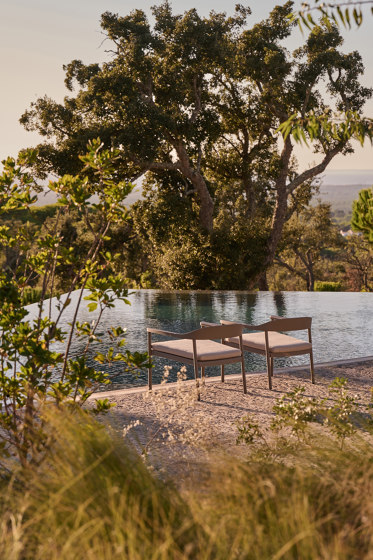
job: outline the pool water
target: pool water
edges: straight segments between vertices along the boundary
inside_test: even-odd
[[[373,293],[325,292],[254,292],[222,291],[166,292],[158,290],[135,290],[129,297],[131,306],[119,301],[115,308],[104,313],[99,331],[105,334],[111,326],[121,326],[127,329],[127,348],[132,351],[146,352],[147,348],[147,339],[146,328],[151,327],[178,332],[184,332],[199,328],[199,321],[219,322],[220,319],[235,320],[253,324],[259,324],[268,320],[271,314],[289,317],[302,316],[309,316],[313,317],[312,330],[315,363],[320,362],[369,356],[373,354]],[[123,373],[123,367],[118,363],[106,370],[114,376],[112,384],[104,390],[145,385],[147,381],[147,371],[141,371],[138,376],[128,373]],[[164,365],[172,365],[169,381],[174,381],[181,364],[156,357],[153,372],[153,383],[159,383],[162,377]],[[265,369],[265,357],[254,354],[245,353],[246,372],[253,372]],[[275,360],[275,367],[305,364],[309,363],[308,355]],[[95,351],[105,352],[111,345],[109,337],[104,334],[100,345],[91,349],[91,361]],[[71,356],[78,356],[85,346],[84,341],[76,338],[71,350]],[[78,321],[90,321],[98,315],[82,308]],[[62,324],[66,329],[73,313],[74,293],[72,304],[67,310]],[[240,371],[240,364],[226,366],[226,374]],[[206,369],[206,376],[218,375],[220,370],[217,366]],[[307,340],[307,332],[299,332],[296,336]],[[193,378],[192,366],[187,366],[187,376]],[[32,315],[36,309],[36,304],[28,307]]]

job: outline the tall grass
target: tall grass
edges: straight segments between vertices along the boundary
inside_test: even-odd
[[[223,559],[291,559],[295,560],[373,558],[373,474],[372,451],[360,441],[361,448],[345,453],[334,447],[321,447],[298,457],[295,462],[285,457],[292,466],[264,461],[241,463],[232,460],[216,470],[206,491],[208,497],[200,507],[192,506],[193,511],[197,512],[197,520],[203,522],[218,553],[207,557]]]
[[[49,411],[49,428],[56,438],[51,443],[46,460],[10,481],[1,491],[2,529],[0,539],[0,559],[55,560],[92,559],[96,560],[129,558],[134,560],[144,559],[185,558],[185,551],[190,551],[191,557],[198,557],[196,546],[200,540],[194,542],[195,532],[191,531],[193,518],[179,494],[153,477],[141,461],[120,442],[112,438],[103,426],[83,415],[77,416],[66,411],[58,412],[54,409],[53,414]]]
[[[321,440],[320,445],[283,457],[282,463],[253,455],[247,462],[227,457],[206,465],[204,476],[195,480],[185,489],[160,482],[124,444],[111,436],[105,427],[83,415],[57,410],[48,413],[50,430],[55,437],[51,442],[46,461],[3,482],[1,490],[0,557],[7,560],[154,559],[215,559],[219,560],[248,559],[373,559],[373,460],[372,445],[357,439],[354,447],[342,452],[330,440]]]

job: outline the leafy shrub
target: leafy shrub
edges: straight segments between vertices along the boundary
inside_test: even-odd
[[[286,426],[291,429],[291,434],[296,436],[300,440],[304,440],[309,423],[314,422],[317,418],[323,401],[313,398],[309,398],[304,395],[305,387],[297,387],[293,390],[277,401],[273,408],[276,418],[272,421],[271,428],[275,432]]]
[[[39,301],[42,295],[42,289],[40,288],[26,288],[23,293],[22,298],[22,305],[26,306]]]
[[[305,397],[305,387],[299,386],[282,397],[278,399],[273,407],[274,416],[269,429],[276,438],[271,440],[275,448],[279,442],[277,437],[284,428],[291,436],[295,436],[299,443],[308,441],[310,425],[315,422],[328,427],[330,431],[336,438],[341,449],[343,449],[346,438],[353,436],[356,432],[356,427],[354,422],[359,414],[357,397],[349,394],[347,388],[348,383],[346,379],[336,377],[328,387],[328,396],[324,398]],[[260,443],[264,444],[264,448],[269,448],[268,440],[255,420],[249,414],[236,423],[238,430],[237,444],[242,443],[251,445]],[[368,408],[369,412],[373,408],[369,404]],[[268,449],[264,450],[268,455]]]
[[[346,438],[351,436],[356,432],[356,428],[353,422],[353,416],[357,413],[358,407],[357,398],[348,394],[347,389],[347,380],[344,378],[337,378],[329,385],[329,394],[333,397],[334,403],[331,407],[327,408],[325,412],[326,417],[325,424],[328,425],[331,431],[336,437],[342,450]]]
[[[315,291],[324,292],[330,291],[337,292],[342,291],[342,286],[341,282],[323,281],[316,281],[315,284],[314,289]]]
[[[44,402],[83,404],[98,386],[111,382],[104,368],[88,366],[87,355],[89,347],[100,342],[98,327],[104,311],[113,307],[117,299],[129,304],[126,284],[121,276],[110,274],[115,256],[105,248],[113,225],[126,223],[128,213],[124,201],[132,189],[132,184],[116,181],[115,161],[119,154],[114,150],[103,150],[100,139],[89,142],[87,155],[80,157],[85,165],[81,174],[73,177],[68,174],[49,185],[59,199],[57,207],[47,207],[39,212],[45,219],[45,227],[36,231],[27,220],[18,228],[5,223],[0,226],[0,246],[17,251],[13,269],[9,266],[0,275],[0,425],[2,449],[25,467],[31,462],[40,460],[40,453],[45,450],[45,435],[39,415],[40,408]],[[32,207],[40,188],[28,170],[35,161],[36,153],[31,150],[21,153],[17,161],[9,158],[3,162],[4,169],[0,176],[0,216],[21,212],[32,215]],[[108,366],[115,361],[123,362],[125,371],[136,371],[147,363],[147,355],[121,350],[125,342],[123,329],[110,329],[113,345],[105,355],[96,353],[95,361]],[[66,221],[71,214],[79,217],[89,238],[85,254],[76,254],[72,246],[63,243]],[[69,268],[68,281],[65,287],[66,294],[61,297],[57,284],[56,272],[60,266]],[[88,311],[98,311],[93,321],[78,322],[78,312],[86,299]],[[61,318],[74,299],[74,304],[67,334],[61,328]],[[76,359],[70,356],[72,342],[75,337],[82,339],[82,351]],[[35,317],[29,317],[24,305],[36,297],[39,303]],[[106,400],[99,400],[95,409],[102,411],[110,407]],[[40,292],[29,289],[36,276],[39,280]],[[46,300],[56,296],[55,310]],[[63,343],[63,351],[58,351],[56,345]],[[97,202],[91,202],[95,194]]]

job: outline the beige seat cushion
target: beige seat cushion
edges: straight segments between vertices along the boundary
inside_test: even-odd
[[[271,352],[276,353],[283,353],[300,351],[301,352],[310,350],[312,348],[312,344],[306,341],[301,340],[291,336],[276,332],[268,332],[269,346]],[[242,336],[244,349],[249,348],[265,351],[265,335],[264,331],[259,333],[244,333]],[[238,337],[234,337],[229,339],[230,342],[239,343]]]
[[[214,361],[224,359],[237,358],[241,355],[239,350],[211,340],[196,340],[197,358],[200,361]],[[193,345],[192,340],[186,339],[178,339],[161,342],[156,342],[152,344],[153,350],[184,358],[193,359]]]

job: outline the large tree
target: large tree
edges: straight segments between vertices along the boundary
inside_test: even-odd
[[[289,1],[282,7],[276,7],[268,19],[243,32],[237,40],[237,51],[240,55],[234,65],[234,71],[225,74],[222,79],[221,112],[226,133],[219,139],[220,145],[213,165],[215,170],[222,170],[223,185],[235,179],[247,202],[246,209],[248,219],[257,213],[258,204],[265,196],[271,207],[270,224],[266,257],[262,265],[267,268],[272,262],[286,222],[296,210],[309,201],[311,195],[310,180],[322,173],[337,154],[352,151],[349,141],[351,132],[334,126],[331,134],[327,116],[333,110],[359,114],[371,91],[359,85],[358,77],[364,71],[360,55],[356,52],[344,54],[338,50],[343,41],[336,27],[325,21],[311,31],[304,45],[290,56],[280,42],[291,35],[292,25],[289,20],[292,5]],[[289,134],[279,143],[276,132],[281,123],[302,119],[306,120],[309,115],[324,118],[325,125],[314,132],[306,129],[301,131],[305,139],[313,141],[315,150],[319,155],[320,163],[300,171],[292,158],[295,139]],[[257,188],[265,177],[265,188]]]
[[[309,129],[304,135],[314,141],[315,150],[321,154],[321,163],[299,172],[292,154],[294,139],[289,133],[282,141],[277,129],[282,122],[314,115],[327,117],[329,110],[360,112],[371,92],[360,85],[358,79],[364,68],[357,52],[345,55],[339,51],[342,39],[336,27],[326,21],[312,30],[303,47],[290,55],[282,42],[290,35],[295,24],[288,18],[292,9],[292,2],[274,8],[268,19],[248,29],[245,21],[251,10],[238,6],[234,17],[213,13],[203,19],[193,10],[175,16],[167,2],[153,9],[155,24],[151,27],[144,12],[138,10],[125,17],[104,13],[100,24],[113,46],[111,60],[101,65],[86,65],[76,60],[66,66],[66,85],[74,94],[59,104],[46,97],[36,101],[20,119],[27,129],[36,130],[46,137],[46,142],[39,146],[39,170],[46,172],[77,171],[79,153],[83,151],[88,138],[99,136],[106,144],[120,149],[122,155],[117,174],[125,168],[128,180],[150,173],[161,178],[153,197],[161,192],[165,172],[175,179],[175,193],[184,185],[181,199],[196,209],[196,225],[207,238],[224,225],[227,237],[237,238],[237,224],[254,223],[259,219],[267,237],[260,266],[251,275],[246,288],[272,263],[285,224],[295,210],[307,203],[311,195],[311,179],[323,171],[336,154],[350,152],[349,135],[321,128],[315,134]]]
[[[65,171],[78,165],[77,155],[85,146],[88,138],[99,136],[105,142],[121,148],[125,169],[129,163],[133,179],[151,171],[177,171],[190,183],[199,200],[201,227],[212,232],[214,203],[206,181],[202,160],[206,144],[214,143],[220,135],[219,112],[213,101],[212,73],[219,62],[223,62],[229,37],[237,32],[244,23],[247,10],[240,9],[235,17],[228,18],[223,14],[213,14],[208,18],[200,18],[194,9],[181,16],[174,16],[167,2],[153,9],[155,24],[152,30],[144,12],[138,9],[125,18],[107,12],[102,15],[101,26],[113,46],[112,59],[101,66],[94,64],[87,66],[77,59],[66,66],[66,86],[71,91],[78,86],[76,97],[66,97],[63,104],[57,104],[48,98],[38,99],[22,117],[21,121],[29,130],[36,130],[48,139],[47,143],[39,147],[41,167],[46,171]]]

